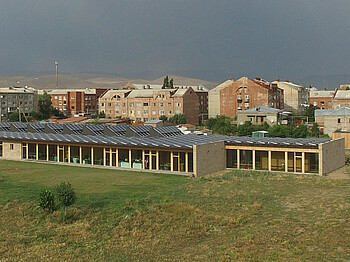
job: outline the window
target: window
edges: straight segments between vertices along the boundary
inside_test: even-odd
[[[119,110],[114,111],[117,113],[115,114],[119,114]]]
[[[141,107],[141,103],[137,103],[136,105],[137,107]]]
[[[122,114],[126,114],[126,111],[124,110],[122,110]]]
[[[59,100],[62,100],[62,96],[59,96]]]
[[[55,96],[54,99],[57,99],[57,96]]]
[[[104,106],[106,104],[102,103],[101,102],[101,106]]]
[[[172,105],[172,103],[168,103],[168,106],[171,107]]]
[[[132,115],[134,114],[134,110],[131,110],[129,111],[131,116]]]
[[[164,115],[165,113],[165,111],[164,110],[160,110],[159,113],[160,115]]]
[[[134,107],[134,103],[132,102],[130,103],[129,104],[130,107]]]
[[[180,107],[181,105],[181,103],[176,103],[176,107]]]
[[[245,103],[245,107],[249,107],[249,103]]]
[[[249,95],[245,95],[245,99],[249,99]]]
[[[165,105],[162,103],[160,103],[160,107],[163,107]]]
[[[14,144],[10,144],[10,150],[14,150]]]
[[[141,115],[141,111],[139,109],[137,112],[137,115]]]
[[[123,103],[122,106],[125,107],[126,103]]]
[[[148,103],[143,103],[143,106],[148,106]]]
[[[143,114],[146,115],[148,115],[148,110],[144,110]]]
[[[168,115],[171,115],[172,113],[172,111],[168,111]]]
[[[324,105],[326,103],[323,101],[321,101],[321,105]]]
[[[108,106],[111,106],[111,103],[108,103]]]
[[[156,107],[156,103],[153,103],[153,107]]]
[[[341,119],[339,117],[338,119],[338,123],[341,123]]]
[[[314,102],[313,105],[314,106],[316,107],[317,106],[317,102]]]
[[[115,106],[118,107],[119,105],[118,101],[117,103],[116,101]]]
[[[154,109],[152,112],[152,115],[156,115],[156,111]]]
[[[177,109],[175,113],[177,114],[181,114],[182,113],[178,110]]]
[[[75,96],[71,96],[71,99],[75,99]]]

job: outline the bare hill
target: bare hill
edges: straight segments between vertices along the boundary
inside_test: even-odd
[[[118,88],[128,82],[139,84],[143,83],[152,84],[162,84],[163,82],[164,76],[158,78],[153,80],[137,79],[129,79],[121,77],[110,76],[94,74],[59,74],[59,88],[74,88],[78,89],[91,88]],[[0,87],[5,87],[17,85],[18,86],[31,86],[37,89],[56,89],[56,75],[43,75],[41,76],[30,77],[24,76],[0,76]],[[169,75],[169,77],[174,79],[174,84],[185,85],[203,85],[209,88],[213,88],[216,84],[205,80],[184,77],[173,75]]]

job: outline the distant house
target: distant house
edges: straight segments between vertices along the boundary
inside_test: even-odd
[[[348,107],[340,107],[342,108],[334,109],[327,109],[329,110],[321,109],[316,109],[315,112],[315,120],[324,134],[329,134],[327,135],[332,136],[332,133],[338,130],[343,131],[350,131],[350,108]]]
[[[237,114],[237,124],[241,125],[242,124],[243,124],[247,121],[251,122],[254,125],[261,125],[265,122],[266,122],[270,125],[281,124],[287,124],[288,118],[288,114],[279,109],[267,107],[265,106],[258,106],[260,107],[251,108],[246,110],[238,111]]]
[[[163,127],[164,126],[164,122],[161,120],[149,120],[145,122],[144,121],[144,126],[160,127]]]

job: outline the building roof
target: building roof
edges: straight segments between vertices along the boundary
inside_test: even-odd
[[[260,107],[256,107],[240,111],[236,112],[239,114],[243,113],[279,113],[284,111],[282,110],[265,106],[258,106]]]
[[[94,88],[88,88],[84,89],[58,89],[44,90],[40,90],[40,94],[43,94],[45,92],[50,95],[60,95],[67,94],[69,92],[84,92],[86,94],[96,94],[96,89]]]
[[[218,91],[227,87],[234,83],[234,79],[229,79],[221,83],[209,91],[210,92],[214,91]]]
[[[30,87],[7,87],[5,88],[0,88],[0,93],[34,93],[37,91],[34,88]]]
[[[334,99],[350,99],[350,90],[337,90],[335,94]]]
[[[143,123],[146,124],[158,124],[164,121],[162,120],[149,120]]]
[[[327,139],[307,139],[285,138],[275,138],[263,137],[265,138],[249,137],[221,136],[202,136],[190,134],[167,137],[136,137],[114,136],[101,136],[91,135],[69,134],[37,133],[21,132],[0,131],[0,140],[17,140],[29,142],[65,143],[70,144],[83,144],[109,146],[129,147],[148,148],[173,149],[191,149],[196,145],[206,144],[210,143],[223,141],[227,145],[253,146],[270,147],[303,148],[318,148],[318,145],[330,141]]]
[[[350,116],[350,108],[348,107],[340,107],[342,108],[334,109],[316,109],[315,112],[315,117],[330,116]]]
[[[303,86],[287,81],[274,81],[271,83],[276,84],[277,84],[279,88],[285,89],[283,88],[288,87],[296,90],[299,91],[299,90],[304,88]]]
[[[132,91],[130,90],[109,90],[103,94],[100,98],[109,99],[113,97],[114,96],[115,96],[119,95],[124,97],[130,92]]]
[[[327,115],[331,112],[333,112],[333,109],[316,109],[314,112],[315,117],[321,117]]]
[[[325,90],[314,90],[316,91],[311,90],[310,93],[310,98],[316,98],[320,97],[331,98],[334,96],[335,91]]]
[[[156,90],[165,90],[161,88],[164,85],[152,84],[131,84],[129,83],[125,85],[130,85],[134,87],[139,90],[149,90],[147,89]],[[208,88],[202,85],[178,85],[174,84],[173,89],[186,89],[191,88],[196,92],[208,92]]]

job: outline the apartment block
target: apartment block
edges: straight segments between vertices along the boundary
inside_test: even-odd
[[[158,120],[160,116],[164,115],[169,118],[177,114],[185,114],[187,117],[187,123],[198,124],[199,120],[199,100],[198,96],[191,87],[184,89],[162,89],[154,90],[150,89],[116,90],[108,90],[99,100],[99,111],[105,113],[108,118],[129,118],[133,120],[145,122],[149,120]]]
[[[310,105],[322,109],[332,109],[333,107],[333,98],[335,94],[335,91],[325,90],[317,90],[313,89],[311,90],[310,91]]]
[[[216,112],[211,111],[210,115],[216,114],[223,115],[230,117],[235,117],[238,111],[256,107],[263,106],[280,109],[284,109],[284,104],[283,89],[278,88],[277,84],[272,84],[260,78],[252,79],[248,79],[247,77],[243,77],[224,87],[222,84],[214,88],[220,90],[211,90],[210,95],[215,94],[217,98],[213,99],[209,98],[211,102],[209,107],[213,106],[216,108]]]
[[[287,80],[281,82],[278,78],[276,81],[272,82],[272,84],[276,84],[279,88],[283,89],[284,99],[284,109],[287,111],[297,113],[301,113],[305,111],[305,108],[309,106],[309,89],[297,84],[292,83]]]
[[[52,106],[68,116],[86,114],[90,115],[98,113],[98,98],[108,90],[106,89],[58,89],[56,90],[47,90],[46,92],[51,96]]]
[[[315,112],[315,120],[318,125],[323,133],[332,136],[332,133],[338,130],[341,131],[350,131],[350,108],[348,107],[340,107],[342,108],[334,109],[316,109]]]
[[[0,122],[8,119],[11,114],[16,112],[20,112],[26,116],[30,116],[30,113],[37,110],[38,104],[38,92],[34,88],[30,87],[20,87],[12,86],[14,87],[0,88]]]

